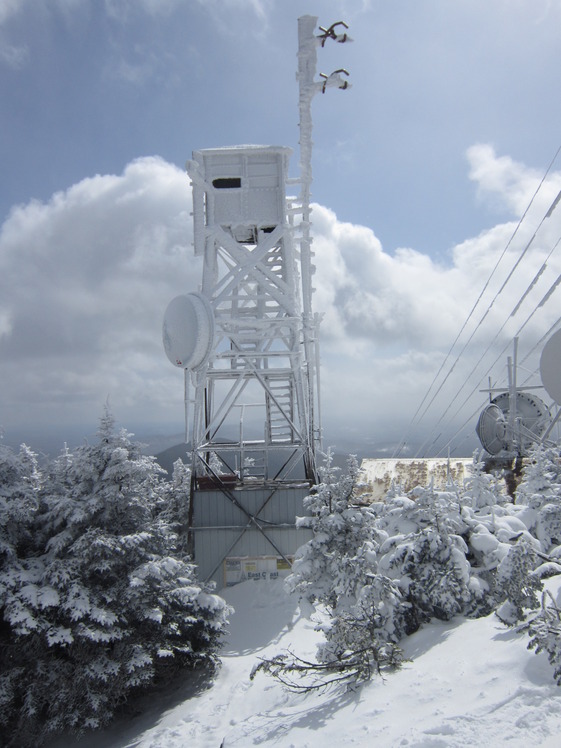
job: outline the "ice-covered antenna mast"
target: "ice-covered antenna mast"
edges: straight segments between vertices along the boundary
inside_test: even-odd
[[[346,89],[350,87],[348,80],[341,75],[350,75],[343,67],[328,75],[320,73],[321,80],[315,81],[317,62],[317,46],[323,47],[328,38],[341,43],[353,40],[345,33],[340,34],[335,31],[338,26],[348,27],[344,21],[336,22],[326,29],[320,25],[321,36],[316,35],[317,16],[303,16],[298,19],[298,65],[300,132],[300,176],[301,188],[300,199],[302,214],[302,236],[301,241],[302,263],[302,274],[308,272],[308,278],[303,279],[303,307],[304,315],[311,314],[311,262],[310,205],[312,174],[312,126],[311,101],[318,92],[325,93],[327,87]]]
[[[319,92],[324,93],[328,87],[349,88],[348,73],[343,67],[328,75],[320,73],[320,81],[315,80],[317,61],[317,46],[323,47],[328,39],[341,43],[352,41],[345,31],[339,33],[338,28],[348,29],[347,24],[341,20],[326,28],[320,26],[321,35],[315,35],[318,17],[310,16],[303,16],[298,19],[298,66],[300,133],[300,181],[301,187],[299,209],[302,215],[300,243],[302,296],[303,329],[305,356],[309,369],[315,364],[316,371],[308,371],[308,398],[310,409],[309,427],[311,432],[309,436],[311,443],[318,442],[321,432],[319,398],[319,372],[317,347],[318,343],[317,330],[319,326],[319,316],[312,316],[312,267],[310,208],[312,173],[312,126],[311,103],[314,96]]]
[[[200,289],[173,298],[165,311],[162,330],[165,352],[172,365],[185,369],[186,440],[191,442],[191,490],[188,521],[189,549],[203,578],[227,584],[255,573],[276,575],[289,568],[296,549],[309,539],[308,530],[297,526],[296,518],[304,513],[304,499],[317,481],[316,454],[321,447],[318,317],[312,315],[310,201],[312,128],[310,105],[314,95],[332,86],[348,88],[343,68],[315,79],[316,49],[330,40],[348,41],[343,22],[321,29],[321,36],[313,35],[317,18],[305,17],[299,20],[299,57],[298,70],[300,115],[301,179],[288,178],[291,148],[275,145],[241,145],[196,150],[186,166],[192,184],[194,254],[203,261]],[[289,199],[286,189],[289,184],[300,184],[301,195]],[[193,387],[191,423],[187,423],[188,385]]]

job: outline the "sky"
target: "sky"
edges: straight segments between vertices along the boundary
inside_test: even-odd
[[[304,3],[298,0],[0,0],[0,223],[0,426],[7,444],[23,440],[43,448],[92,436],[107,401],[119,423],[139,435],[182,433],[182,375],[165,358],[161,341],[162,315],[170,299],[197,287],[202,270],[192,251],[191,194],[184,165],[194,149],[248,143],[287,145],[294,149],[290,174],[298,175],[297,17],[308,12],[323,26],[346,20],[353,43],[318,49],[318,73],[345,67],[353,87],[316,96],[313,103],[313,228],[316,271],[314,309],[322,314],[322,412],[326,445],[376,456],[405,441],[404,456],[450,449],[459,456],[471,454],[478,411],[485,404],[487,376],[504,383],[507,355],[520,328],[519,351],[530,376],[536,371],[540,345],[559,317],[559,290],[532,313],[561,272],[561,259],[554,247],[561,233],[561,208],[543,220],[561,188],[561,108],[557,76],[561,63],[561,0],[365,0]],[[547,260],[545,268],[530,291],[529,283]]]

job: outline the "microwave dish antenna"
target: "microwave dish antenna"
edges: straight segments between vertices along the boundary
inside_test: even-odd
[[[476,428],[477,435],[483,447],[489,454],[494,455],[507,448],[508,443],[506,438],[507,430],[507,426],[503,411],[497,404],[489,404],[481,413]]]
[[[543,386],[547,393],[556,404],[561,404],[561,330],[555,333],[547,342],[543,348],[540,360],[540,373]]]
[[[476,432],[483,447],[490,455],[496,455],[502,451],[518,453],[522,455],[526,454],[533,444],[541,440],[551,421],[551,414],[547,405],[536,394],[519,391],[515,395],[515,400],[513,404],[510,392],[503,392],[494,397],[482,412],[476,427]]]
[[[490,402],[481,412],[476,428],[476,432],[483,447],[490,455],[495,456],[501,453],[522,457],[526,455],[533,444],[543,442],[549,433],[552,422],[551,411],[541,398],[526,390],[538,388],[526,386],[522,388],[517,386],[517,359],[518,339],[515,337],[513,357],[508,357],[508,387],[502,388],[490,387],[484,391],[489,392]]]
[[[190,293],[174,297],[165,311],[162,332],[165,353],[172,364],[180,368],[196,371],[207,363],[211,353],[214,337],[214,317],[212,309],[207,298],[198,293]]]

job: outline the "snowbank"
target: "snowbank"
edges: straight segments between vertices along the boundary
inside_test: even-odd
[[[328,693],[304,696],[287,693],[277,682],[261,674],[251,683],[248,676],[257,658],[270,656],[289,648],[301,656],[312,656],[319,637],[310,621],[300,615],[296,602],[284,594],[281,583],[246,582],[223,592],[236,611],[231,622],[229,639],[223,651],[223,666],[213,687],[158,715],[154,713],[151,726],[143,726],[143,717],[79,745],[102,748],[220,748],[247,748],[252,745],[303,748],[321,748],[344,745],[388,747],[459,748],[482,745],[522,748],[529,746],[558,746],[561,732],[561,690],[555,685],[547,658],[527,650],[528,637],[509,630],[493,615],[477,620],[456,619],[451,622],[429,624],[402,643],[408,659],[401,670],[373,681],[355,693]],[[561,586],[561,581],[549,580],[548,585]]]

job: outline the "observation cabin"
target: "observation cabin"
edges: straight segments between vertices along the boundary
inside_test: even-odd
[[[257,244],[264,233],[270,233],[285,220],[285,186],[291,149],[284,147],[243,146],[196,151],[193,155],[200,172],[203,176],[206,190],[199,190],[195,181],[193,190],[194,218],[204,217],[204,226],[222,226],[238,243]],[[200,242],[195,241],[195,250],[200,249]],[[202,228],[195,222],[195,233]]]

